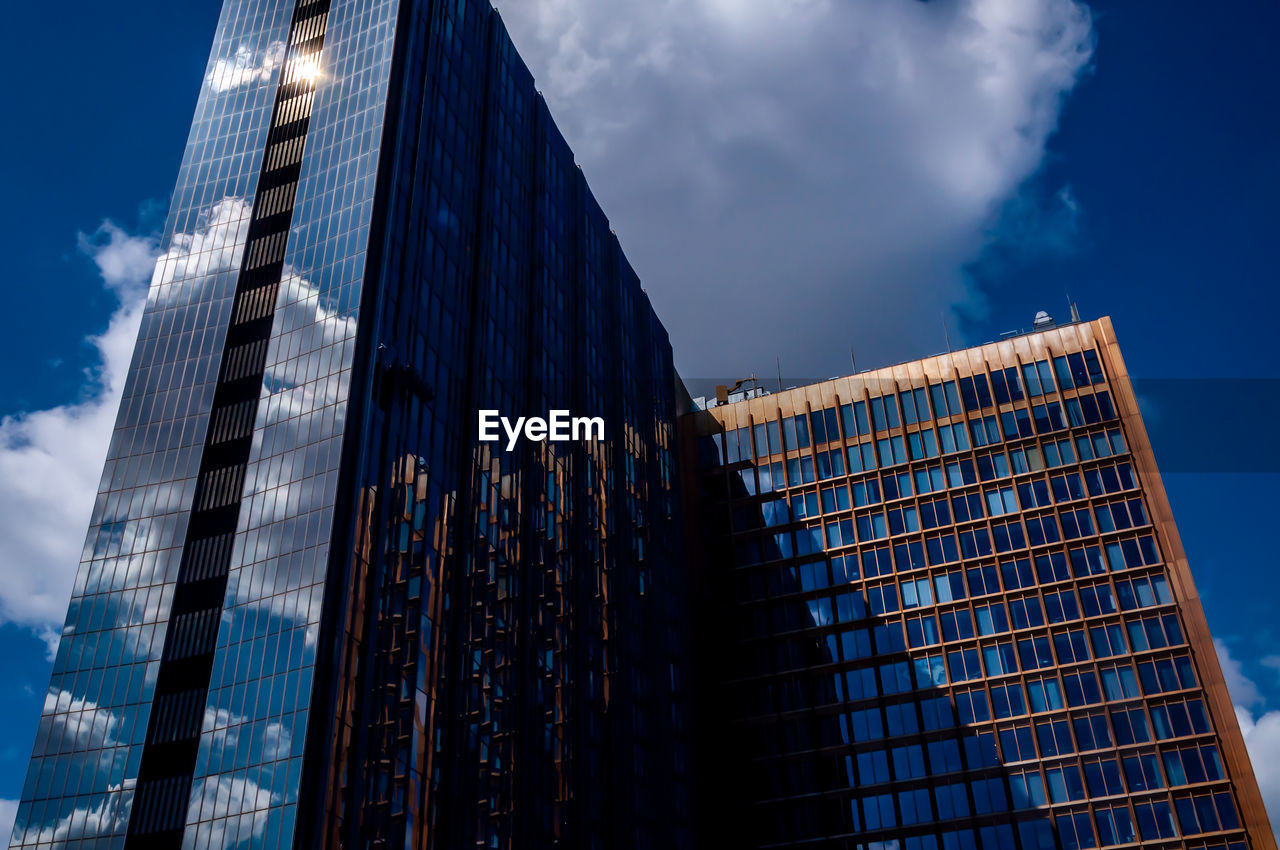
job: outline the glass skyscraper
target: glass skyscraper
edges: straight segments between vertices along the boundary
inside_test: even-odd
[[[698,469],[694,493],[705,528],[690,559],[702,565],[697,592],[700,704],[699,733],[718,772],[702,776],[719,846],[877,850],[1062,850],[1129,845],[1227,850],[1276,846],[1111,323],[1106,319],[1045,329],[984,346],[693,412],[682,420],[688,464]]]
[[[176,848],[399,847],[686,847],[690,839],[684,570],[674,464],[676,385],[669,342],[496,13],[482,0],[225,0],[191,129],[13,833],[12,847]],[[524,417],[561,409],[606,420],[603,441],[521,443],[513,450],[478,439],[478,408]]]

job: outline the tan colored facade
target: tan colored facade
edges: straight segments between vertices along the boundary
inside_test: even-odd
[[[979,847],[998,840],[980,825],[1000,822],[1001,815],[944,818],[952,809],[938,798],[937,766],[930,755],[927,778],[905,778],[897,768],[883,777],[863,771],[881,749],[897,754],[917,738],[925,745],[950,733],[921,730],[883,743],[844,732],[848,712],[876,711],[877,704],[909,705],[899,692],[889,699],[883,665],[876,675],[881,698],[856,698],[847,679],[867,666],[864,661],[834,648],[863,621],[844,622],[821,602],[837,590],[896,601],[868,614],[880,626],[919,634],[921,620],[1018,610],[1050,611],[1050,598],[1124,599],[1131,581],[1166,579],[1173,598],[1148,609],[1103,608],[1099,613],[1054,623],[1041,620],[967,638],[925,637],[905,651],[919,674],[920,658],[934,651],[949,667],[937,689],[949,696],[1004,698],[1008,686],[1023,692],[1051,678],[1071,691],[1068,676],[1103,676],[1128,664],[1141,678],[1189,656],[1197,681],[1160,694],[1147,687],[1116,700],[1109,694],[1100,702],[973,721],[968,734],[990,733],[990,741],[1001,741],[1001,770],[1019,783],[1040,769],[1050,791],[1043,805],[1011,806],[1005,821],[1019,823],[1031,814],[1050,814],[1058,846],[1070,848],[1132,843],[1199,848],[1246,846],[1274,850],[1276,845],[1156,463],[1109,318],[1041,330],[977,347],[694,412],[685,419],[686,432],[702,439],[703,470],[713,435],[721,458],[700,476],[702,511],[709,531],[705,549],[724,552],[711,582],[734,586],[732,615],[746,658],[769,658],[726,673],[724,686],[732,704],[744,706],[734,721],[757,773],[742,789],[759,824],[758,846],[799,846],[805,841],[826,840],[821,846],[863,846],[863,841],[947,840],[948,831],[976,829]],[[1124,505],[1134,505],[1135,524],[1113,529],[1112,504],[1122,504],[1111,491],[1028,505],[1023,495],[1012,512],[961,522],[957,515],[931,529],[887,529],[887,533],[870,520],[882,510],[915,518],[938,499],[990,498],[990,493],[1050,491],[1056,479],[1090,482],[1102,474],[1136,472],[1136,486],[1123,487]],[[1049,363],[1070,372],[1086,352],[1095,352],[1105,378],[1061,380],[1045,394],[1032,398],[1024,380],[1018,393],[1024,397],[952,409],[910,416],[892,400],[905,391],[933,389],[935,400],[947,398],[942,385],[973,377],[1020,380],[1026,367]],[[1071,753],[1012,758],[1005,743],[1020,724],[1039,731],[1056,719],[1101,718],[1133,709],[1155,733],[1125,745],[1116,731],[1111,747],[1087,747],[1076,729]],[[1006,570],[1023,561],[1035,565],[1088,550],[1107,567],[1045,583],[1042,571],[1034,583],[1011,587],[1007,577],[998,589],[943,602],[939,576],[960,574],[975,564]],[[1124,795],[1087,793],[1083,798],[1053,801],[1058,768],[1089,770],[1109,760],[1127,767],[1130,754],[1148,754],[1166,766],[1156,787],[1137,788],[1129,776]],[[982,677],[958,681],[951,658],[962,664],[970,645],[984,659],[997,657],[1006,643],[1010,657],[1042,635],[1057,643],[1054,663],[1031,670],[1024,653],[1018,674],[994,673],[985,660]],[[928,480],[933,469],[947,478],[947,488],[859,505],[839,501],[841,491],[866,494],[874,481],[877,497],[889,477],[919,480]],[[1180,757],[1167,751],[1215,745],[1220,753],[1225,775],[1200,782],[1182,781]],[[1189,735],[1161,734],[1163,712],[1204,699],[1213,728]],[[998,422],[1001,436],[984,446],[953,450],[920,448],[918,432],[958,428],[981,439]],[[893,403],[896,426],[859,434],[855,406],[879,398]],[[1176,645],[1144,647],[1140,614],[1149,622],[1153,613],[1181,626]],[[950,467],[983,455],[1001,455],[992,478],[962,484]],[[1138,542],[1155,537],[1160,563],[1118,564],[1111,554],[1139,550]],[[954,559],[943,553],[935,563],[931,540],[955,534],[977,548]],[[842,423],[833,440],[794,446],[796,429],[831,428],[834,420]],[[867,550],[893,551],[894,571],[871,576],[865,567]],[[810,477],[807,459],[843,449],[848,460]],[[782,644],[801,646],[809,661],[798,670],[776,662]],[[1061,651],[1077,632],[1096,641],[1090,651],[1065,662]],[[777,726],[782,743],[775,751],[751,750],[760,730]],[[1106,658],[1097,654],[1097,640],[1125,632],[1124,651]],[[812,723],[820,745],[789,748],[785,741]],[[1108,407],[1116,414],[1091,423],[1079,421],[1081,405]],[[807,784],[802,774],[833,765],[841,780]],[[868,787],[892,798],[892,812],[872,814]],[[1221,795],[1228,788],[1239,810],[1239,827],[1232,826]],[[815,587],[793,578],[804,567],[823,572]],[[805,492],[821,496],[821,517],[803,506]],[[1034,431],[1010,434],[1021,408]],[[903,806],[924,806],[921,788],[934,791],[923,817]],[[1113,823],[1124,820],[1123,808],[1133,820],[1131,841]],[[1109,444],[1107,458],[1092,456],[1089,439]],[[1000,540],[1024,535],[1032,542],[999,550]],[[1038,417],[1061,417],[1065,427],[1040,428]],[[820,552],[806,551],[800,538],[822,537]],[[1063,441],[1080,446],[1084,452],[1067,461]],[[895,456],[894,434],[903,438],[908,457]],[[1215,799],[1221,815],[1193,811]],[[875,453],[874,469],[857,468],[869,450]],[[774,445],[772,435],[755,427],[775,428],[784,445]],[[807,836],[795,824],[822,822]],[[750,445],[725,450],[736,434]],[[1144,811],[1159,822],[1146,835]],[[983,539],[997,539],[996,550],[984,549]],[[1000,772],[990,765],[979,773],[996,777]],[[907,546],[920,540],[919,560]],[[799,690],[806,700],[778,695]],[[797,610],[805,627],[794,628]],[[834,681],[823,690],[812,683]],[[1029,839],[1017,832],[1024,850]]]

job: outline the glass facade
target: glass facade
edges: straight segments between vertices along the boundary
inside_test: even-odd
[[[710,838],[728,846],[888,848],[908,850],[1070,850],[1131,844],[1239,850],[1275,845],[1111,326],[1103,320],[1057,328],[978,348],[694,413],[683,419],[697,456],[707,569],[696,605],[714,624],[699,636],[711,708],[721,727],[708,736],[709,760],[730,767],[710,785]]]
[[[483,1],[400,3],[393,0],[227,0],[218,26],[13,833],[12,847],[277,848],[293,846],[680,847],[689,845],[685,606],[674,454],[676,385],[669,342],[496,13]],[[524,417],[561,409],[606,420],[605,439],[587,443],[522,442],[513,452],[477,438],[478,408]]]
[[[201,463],[232,307],[259,182],[261,154],[271,123],[292,12],[291,3],[233,0],[223,10],[165,228],[164,252],[158,260],[50,683],[12,839],[13,847],[123,846],[132,811],[183,553],[200,479]]]
[[[364,360],[352,382],[360,397],[348,416],[347,499],[332,545],[345,559],[326,590],[316,704],[331,708],[307,745],[315,783],[304,792],[315,816],[299,846],[390,844],[425,848],[566,846],[589,848],[688,846],[690,813],[685,703],[685,598],[675,466],[675,378],[669,341],[497,15],[478,4],[415,4],[403,12],[385,151],[385,204],[375,211],[368,278],[378,284],[361,326]],[[607,438],[599,443],[522,441],[512,450],[478,439],[476,411],[535,416],[559,409],[604,418]]]

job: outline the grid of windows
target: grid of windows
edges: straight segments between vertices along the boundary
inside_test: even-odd
[[[315,813],[342,811],[342,818],[317,816],[315,830],[334,845],[527,847],[572,834],[581,846],[682,847],[690,842],[683,581],[680,571],[674,457],[675,380],[669,341],[496,12],[478,3],[413,5],[398,26],[407,34],[398,57],[385,206],[375,211],[371,274],[379,281],[379,302],[362,316],[361,338],[383,352],[357,380],[360,461],[351,467],[368,502],[337,515],[358,518],[347,577],[326,586],[326,606],[348,618],[337,672],[317,671],[322,705],[333,706],[308,768],[325,777]],[[522,442],[512,450],[476,439],[476,409],[543,415],[548,410],[590,411],[606,420],[605,440],[583,444]],[[371,695],[352,687],[358,674],[393,685]],[[365,610],[388,612],[379,623],[363,618]]]
[[[296,194],[270,333],[263,357],[263,378],[228,578],[184,840],[194,848],[217,847],[231,835],[264,848],[292,845],[334,506],[363,279],[369,215],[375,183],[397,4],[391,0],[304,2],[298,3],[287,54],[316,91],[295,109],[309,113],[309,129],[298,157]],[[290,79],[287,69],[279,109],[288,118],[292,103],[284,90]],[[288,136],[273,136],[267,142],[278,144]]]
[[[205,443],[215,385],[224,365],[222,352],[258,188],[261,155],[271,119],[293,4],[268,0],[230,0],[222,11],[166,225],[131,368],[111,442],[12,837],[13,846],[120,847],[128,830],[166,634],[196,643],[207,639],[208,618],[169,621]]]
[[[1245,842],[1240,813],[1206,697],[1207,685],[1190,648],[1162,537],[1114,398],[1120,385],[1093,325],[1077,325],[1006,344],[709,410],[715,424],[701,436],[703,510],[728,556],[721,569],[735,603],[728,615],[742,650],[722,679],[750,766],[740,792],[762,812],[748,845],[791,846],[820,838],[848,840],[848,846],[961,845],[1081,848],[1224,834],[1226,842]],[[999,812],[1006,826],[984,828],[984,816]]]
[[[174,198],[174,203],[15,829],[14,846],[252,848],[331,846],[524,847],[571,839],[578,847],[688,847],[691,833],[684,597],[675,444],[676,380],[669,341],[495,11],[484,1],[406,4],[391,0],[227,0]],[[586,444],[527,443],[508,453],[476,439],[476,408],[535,414],[561,409],[604,416],[606,439]]]

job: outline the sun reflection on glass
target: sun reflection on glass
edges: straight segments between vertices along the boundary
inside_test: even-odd
[[[315,82],[323,76],[318,54],[312,54],[298,57],[290,61],[288,75],[291,81]]]

